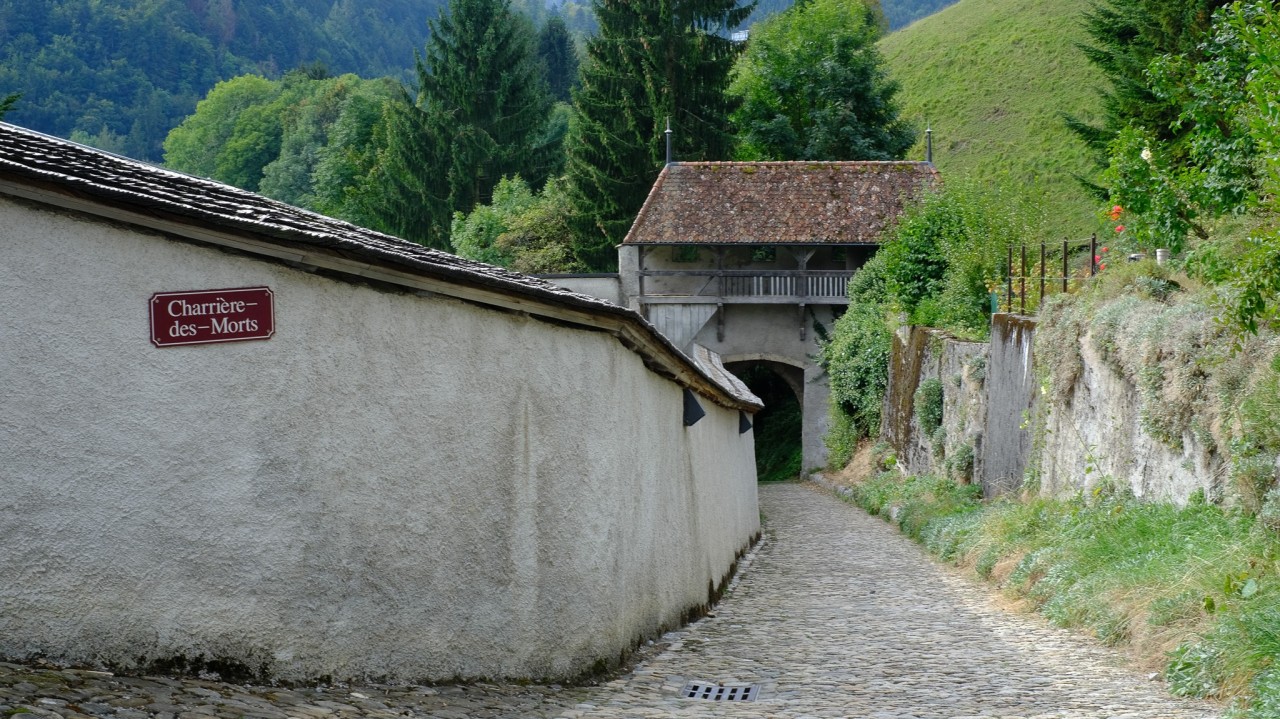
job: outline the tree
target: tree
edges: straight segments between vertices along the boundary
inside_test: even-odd
[[[579,65],[573,40],[562,16],[556,12],[550,16],[539,32],[538,45],[538,56],[544,64],[545,76],[551,96],[558,102],[567,102],[571,101],[570,90],[576,81]]]
[[[10,111],[21,97],[21,93],[12,93],[0,98],[0,121]]]
[[[1107,166],[1111,143],[1124,128],[1133,124],[1151,130],[1162,141],[1173,141],[1182,134],[1177,121],[1182,109],[1176,102],[1158,96],[1151,84],[1147,73],[1152,61],[1163,55],[1183,55],[1195,62],[1200,59],[1199,45],[1212,25],[1212,16],[1215,9],[1229,4],[1231,0],[1097,0],[1085,17],[1085,29],[1093,44],[1080,47],[1090,62],[1099,68],[1107,79],[1108,86],[1102,89],[1104,119],[1100,125],[1091,125],[1070,116],[1066,117],[1067,126],[1094,151],[1099,167]],[[1086,183],[1092,189],[1105,197],[1105,189]]]
[[[738,7],[738,0],[594,0],[593,4],[601,31],[589,41],[580,74],[581,87],[574,93],[574,112],[566,142],[566,169],[572,206],[576,257],[591,269],[607,269],[617,265],[613,249],[622,239],[659,173],[665,157],[663,130],[669,117],[674,134],[675,157],[688,160],[727,159],[733,145],[728,119],[733,104],[724,92],[738,48],[725,36],[749,14],[752,6]]]
[[[176,170],[229,182],[229,178],[219,174],[219,163],[227,170],[230,164],[219,159],[236,130],[241,116],[248,108],[260,107],[277,99],[282,91],[280,84],[255,75],[245,75],[218,83],[196,107],[196,112],[171,131],[164,142],[165,164]],[[241,145],[250,144],[244,134],[249,123],[241,127]],[[237,174],[244,175],[239,168],[232,168]]]
[[[450,238],[453,247],[460,256],[510,268],[520,272],[539,274],[558,272],[573,272],[583,270],[573,259],[568,223],[569,205],[561,184],[554,179],[548,181],[541,193],[535,194],[520,177],[502,179],[494,190],[492,204],[478,205],[470,214],[455,213]]]
[[[899,87],[887,77],[875,43],[882,31],[878,1],[869,5],[862,0],[809,0],[754,26],[748,48],[736,64],[729,92],[743,102],[732,118],[739,131],[739,160],[887,160],[901,158],[914,141],[914,130],[899,118],[894,96]]]
[[[534,49],[534,31],[529,20],[511,11],[509,0],[453,0],[447,13],[431,24],[431,36],[424,55],[416,61],[417,97],[394,105],[387,123],[387,146],[381,157],[383,179],[392,185],[388,204],[373,208],[382,226],[406,239],[442,249],[448,248],[448,234],[453,211],[469,212],[477,203],[486,202],[501,176],[519,174],[539,186],[544,180],[551,153],[537,143],[545,134],[551,103]]]
[[[1180,253],[1190,232],[1203,241],[1209,237],[1207,221],[1228,214],[1238,214],[1257,203],[1257,150],[1248,121],[1249,98],[1246,89],[1253,51],[1244,45],[1240,31],[1229,22],[1230,13],[1222,12],[1213,28],[1192,51],[1162,54],[1151,59],[1145,74],[1146,88],[1157,102],[1176,111],[1167,126],[1147,124],[1164,118],[1131,118],[1109,144],[1108,167],[1101,177],[1110,191],[1109,201],[1129,212],[1122,240],[1133,249],[1167,248]]]

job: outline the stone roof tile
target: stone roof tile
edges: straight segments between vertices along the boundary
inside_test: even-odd
[[[880,235],[910,201],[939,180],[932,163],[917,162],[702,162],[674,163],[664,168],[623,244],[868,244],[877,243]]]

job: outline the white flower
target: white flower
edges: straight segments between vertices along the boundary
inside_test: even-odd
[[[1149,147],[1146,147],[1141,153],[1141,158],[1145,161],[1149,163],[1152,161],[1152,153]]]

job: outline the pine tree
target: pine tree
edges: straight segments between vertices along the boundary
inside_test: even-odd
[[[431,34],[424,56],[416,58],[417,97],[391,105],[386,120],[386,146],[381,155],[378,176],[388,184],[386,205],[374,209],[379,225],[407,239],[447,250],[450,223],[454,211],[469,212],[478,202],[487,202],[495,185],[505,175],[521,175],[537,186],[545,180],[549,153],[538,144],[545,139],[550,100],[535,51],[533,26],[525,17],[512,11],[509,0],[453,0],[448,12],[430,24]]]
[[[12,93],[0,98],[0,120],[15,106],[21,97],[21,93]]]
[[[544,64],[545,74],[550,92],[554,100],[561,102],[570,102],[570,90],[576,80],[578,72],[578,60],[573,40],[562,16],[556,12],[549,17],[539,33],[538,54]]]
[[[587,43],[587,56],[580,72],[581,87],[574,93],[575,110],[565,145],[577,258],[593,269],[611,269],[616,263],[613,247],[621,241],[659,173],[665,157],[664,123],[670,117],[677,160],[728,159],[733,145],[727,118],[733,106],[724,91],[738,47],[725,36],[749,14],[753,5],[738,7],[738,0],[594,0],[593,6],[601,31]]]
[[[1067,126],[1092,149],[1101,168],[1106,166],[1111,142],[1122,129],[1132,124],[1155,133],[1160,140],[1175,140],[1181,131],[1176,126],[1181,107],[1176,100],[1159,97],[1153,89],[1148,73],[1152,61],[1165,54],[1186,55],[1193,65],[1200,53],[1198,48],[1212,24],[1212,15],[1218,7],[1230,4],[1230,0],[1098,0],[1085,16],[1085,29],[1092,41],[1091,45],[1081,46],[1089,61],[1102,71],[1110,86],[1100,90],[1103,100],[1104,118],[1101,124],[1092,125],[1070,116],[1066,118]]]

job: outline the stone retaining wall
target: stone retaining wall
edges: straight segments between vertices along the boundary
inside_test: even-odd
[[[1178,451],[1148,434],[1140,419],[1141,398],[1136,387],[1101,360],[1086,337],[1080,337],[1080,377],[1064,401],[1046,407],[1033,364],[1035,319],[1006,314],[995,314],[989,343],[959,342],[934,329],[905,327],[895,336],[881,437],[895,448],[900,468],[909,474],[939,473],[980,484],[988,497],[1019,490],[1030,470],[1046,495],[1061,495],[1089,489],[1105,476],[1125,484],[1136,496],[1183,503],[1197,489],[1212,494],[1215,478],[1223,473],[1223,461],[1213,448],[1189,432]],[[943,436],[931,437],[921,430],[914,404],[916,389],[930,378],[941,382],[944,396]],[[972,474],[961,472],[968,446],[973,451]]]

